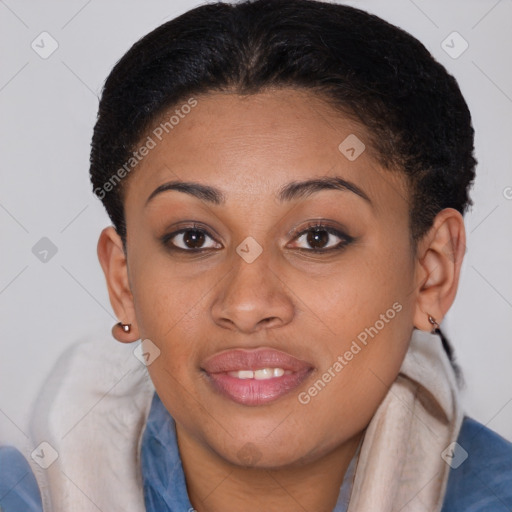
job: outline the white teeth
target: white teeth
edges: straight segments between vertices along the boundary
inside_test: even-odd
[[[254,372],[254,378],[257,380],[263,380],[268,379],[273,377],[273,369],[267,368],[259,370],[258,370]]]
[[[249,379],[264,380],[276,377],[280,377],[286,374],[292,373],[291,371],[280,368],[263,368],[255,371],[247,370],[234,371],[228,372],[228,375],[241,379]]]
[[[254,378],[254,372],[249,370],[243,370],[245,371],[231,372],[229,373],[236,373],[236,375],[233,375],[240,379],[250,379]]]

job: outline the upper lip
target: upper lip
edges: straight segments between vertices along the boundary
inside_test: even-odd
[[[291,371],[296,372],[313,367],[310,363],[296,358],[287,353],[274,349],[269,348],[247,349],[238,348],[220,352],[209,358],[203,363],[202,368],[209,373],[219,373],[242,370],[256,370],[266,368],[280,368]]]

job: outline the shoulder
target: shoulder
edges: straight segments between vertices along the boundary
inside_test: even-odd
[[[16,448],[9,446],[0,446],[0,510],[4,512],[17,512],[22,510],[26,512],[42,512],[42,505],[40,495],[36,480],[28,463],[24,456]]]
[[[482,424],[469,417],[465,417],[455,447],[455,456],[450,473],[442,512],[477,512],[491,510],[495,512],[512,510],[512,444],[502,437]]]

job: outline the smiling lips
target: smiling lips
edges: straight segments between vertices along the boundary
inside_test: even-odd
[[[254,350],[240,349],[230,350],[216,355],[206,361],[202,368],[208,376],[208,380],[216,391],[236,402],[245,405],[259,405],[273,401],[286,394],[300,385],[307,377],[313,369],[312,365],[283,352],[267,348],[262,348]]]

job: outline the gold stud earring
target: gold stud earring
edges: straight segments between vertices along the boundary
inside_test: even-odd
[[[123,332],[128,333],[131,331],[131,324],[125,324],[119,321],[117,325],[119,325],[123,331]]]

